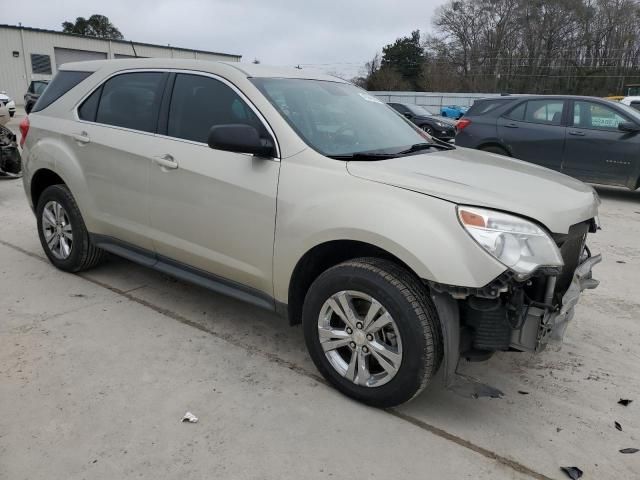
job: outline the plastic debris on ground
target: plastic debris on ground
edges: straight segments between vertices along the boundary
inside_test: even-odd
[[[622,431],[622,427],[620,423],[616,421],[614,423],[616,429],[620,431]]]
[[[625,448],[620,450],[619,449],[620,453],[627,454],[631,454],[636,453],[640,450],[636,448]]]
[[[624,406],[628,406],[632,401],[633,400],[625,399],[620,399],[617,403]]]
[[[190,412],[186,412],[184,416],[182,418],[181,422],[196,423],[198,422],[198,418]]]
[[[576,480],[582,477],[583,473],[583,471],[577,467],[561,467],[561,469],[567,476],[573,480]]]

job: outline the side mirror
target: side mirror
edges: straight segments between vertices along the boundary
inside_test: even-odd
[[[640,126],[633,122],[623,122],[619,124],[618,125],[618,129],[624,132],[639,132],[640,130]]]
[[[208,146],[213,149],[242,153],[252,154],[261,157],[275,157],[275,147],[272,140],[261,139],[256,128],[252,126],[244,124],[227,124],[214,126],[210,130],[208,141]]]

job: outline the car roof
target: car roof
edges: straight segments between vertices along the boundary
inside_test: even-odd
[[[156,58],[135,58],[131,59],[121,59],[99,60],[67,63],[61,66],[60,70],[73,71],[87,71],[94,72],[98,71],[113,72],[131,69],[177,69],[192,70],[217,74],[229,73],[237,75],[239,74],[249,78],[291,78],[321,80],[345,83],[349,83],[340,78],[306,69],[301,69],[289,67],[269,66],[258,64],[249,64],[237,62],[229,62],[186,59]]]
[[[504,101],[528,99],[547,99],[570,100],[598,100],[607,102],[611,101],[601,97],[573,95],[557,95],[535,94],[509,94],[498,97],[487,97],[476,100],[477,101]]]

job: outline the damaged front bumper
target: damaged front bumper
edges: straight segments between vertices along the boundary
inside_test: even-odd
[[[431,284],[431,295],[440,318],[445,352],[443,363],[445,386],[458,394],[476,398],[481,396],[500,397],[503,393],[457,371],[460,358],[483,359],[490,357],[493,352],[503,350],[541,352],[552,342],[561,343],[568,325],[574,315],[575,306],[584,290],[596,288],[600,282],[592,277],[592,268],[602,260],[601,255],[591,256],[581,242],[583,249],[577,266],[570,280],[566,278],[559,292],[556,275],[539,276],[534,282],[519,283],[509,276],[499,279],[488,288],[465,292],[456,287],[447,288],[438,284]],[[538,299],[531,297],[537,290]]]

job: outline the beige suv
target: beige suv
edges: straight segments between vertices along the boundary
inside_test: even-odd
[[[253,65],[166,59],[134,59],[68,64],[58,73],[21,127],[24,150],[24,188],[36,215],[39,235],[46,255],[58,269],[75,272],[95,266],[109,252],[191,282],[277,312],[294,324],[302,323],[308,350],[319,371],[340,391],[367,404],[385,407],[405,402],[420,392],[443,364],[445,386],[468,395],[500,395],[499,391],[456,373],[459,359],[484,360],[497,350],[540,351],[551,339],[561,339],[582,289],[596,287],[590,268],[600,260],[585,247],[587,232],[596,232],[598,200],[592,187],[552,171],[498,155],[459,148],[436,141],[372,95],[340,79],[293,69],[276,69]]]

